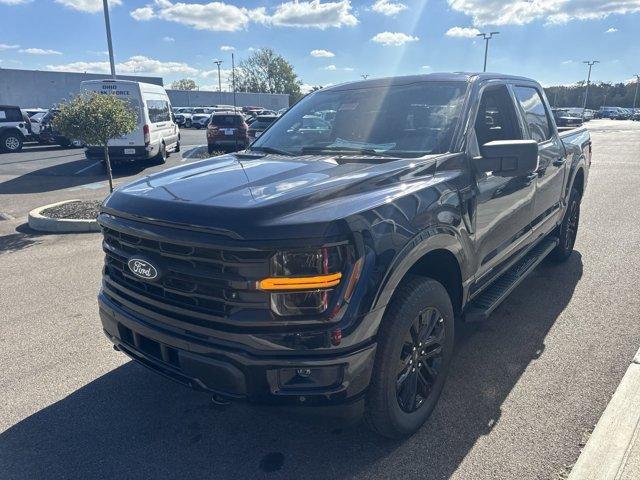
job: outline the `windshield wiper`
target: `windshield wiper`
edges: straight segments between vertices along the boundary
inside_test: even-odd
[[[293,156],[294,154],[290,152],[271,147],[267,146],[255,146],[257,147],[252,147],[248,150],[250,151],[254,151],[266,153],[277,154],[287,156]]]
[[[301,148],[301,153],[339,153],[341,152],[384,157],[394,157],[394,156],[383,152],[379,152],[373,149],[369,148],[365,148],[342,146],[337,147],[325,146],[324,147],[318,146],[309,146]]]

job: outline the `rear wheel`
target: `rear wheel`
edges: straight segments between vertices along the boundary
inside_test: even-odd
[[[412,277],[399,288],[386,313],[378,335],[379,340],[371,385],[367,396],[365,417],[370,426],[381,435],[391,438],[401,438],[415,433],[431,414],[441,393],[448,370],[454,345],[454,318],[452,304],[445,288],[438,282],[430,278]]]
[[[190,128],[192,124],[191,120],[189,119],[188,118],[185,122],[185,128]]]
[[[166,162],[168,155],[164,142],[161,142],[160,144],[158,153],[155,158],[156,162],[160,164],[164,164]]]
[[[562,262],[567,260],[570,256],[574,247],[579,224],[580,212],[580,207],[581,197],[579,191],[574,187],[571,191],[567,208],[562,222],[558,229],[559,244],[550,252],[550,258],[557,262]]]
[[[18,152],[22,149],[23,145],[23,139],[21,135],[17,133],[12,132],[8,132],[1,136],[0,137],[0,150],[7,152]]]

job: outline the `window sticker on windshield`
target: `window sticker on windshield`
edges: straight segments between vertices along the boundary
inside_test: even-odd
[[[339,107],[339,111],[345,111],[354,110],[358,107],[359,103],[355,102],[356,103],[347,103],[343,104]]]

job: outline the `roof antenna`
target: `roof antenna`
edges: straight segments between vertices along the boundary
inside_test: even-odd
[[[236,93],[235,76],[235,67],[234,54],[232,51],[231,55],[232,59],[232,79],[233,97],[234,115],[234,119],[237,115]],[[234,133],[235,145],[235,150],[237,153],[238,149],[237,128]]]

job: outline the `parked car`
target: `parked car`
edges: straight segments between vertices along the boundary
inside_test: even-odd
[[[206,128],[209,122],[212,112],[208,113],[196,113],[192,114],[191,120],[191,124],[193,128],[199,129]]]
[[[552,111],[557,127],[562,128],[574,128],[582,125],[583,123],[582,118],[578,115],[574,114],[568,109],[552,109]]]
[[[161,86],[140,82],[120,80],[89,80],[81,83],[81,89],[85,91],[92,91],[116,95],[126,100],[137,115],[137,126],[133,132],[117,139],[110,140],[108,144],[109,159],[114,163],[128,162],[153,158],[160,163],[164,163],[170,152],[178,152],[180,148],[180,133],[177,125],[173,121],[170,101],[165,89]],[[104,152],[102,147],[94,146],[88,146],[86,150],[87,158],[104,160]]]
[[[619,114],[618,109],[618,107],[616,107],[602,106],[598,111],[598,117],[601,118],[607,118],[612,119],[616,118]]]
[[[46,114],[47,114],[48,110],[47,110],[33,114],[30,118],[31,127],[32,135],[31,135],[33,139],[39,142],[39,136],[41,127],[41,123]]]
[[[636,108],[633,112],[631,119],[635,121],[640,121],[640,108]]]
[[[253,140],[260,136],[264,130],[265,130],[279,117],[272,115],[262,115],[255,118],[255,121],[252,122],[248,131],[249,139]]]
[[[18,106],[0,105],[0,152],[7,152],[11,153],[20,151],[26,139],[31,135],[30,124],[28,118],[21,110]]]
[[[446,379],[454,349],[455,318],[468,322],[482,321],[547,257],[563,262],[572,255],[591,158],[591,140],[585,127],[558,134],[543,88],[534,80],[503,75],[454,73],[377,79],[326,87],[301,99],[243,152],[220,156],[156,173],[119,188],[104,201],[98,220],[103,229],[105,260],[99,310],[105,336],[120,350],[146,367],[213,396],[217,403],[239,400],[283,405],[364,409],[369,424],[380,434],[397,439],[416,432],[433,411]],[[329,131],[299,132],[305,117],[330,107],[337,111]],[[238,130],[243,118],[213,119]],[[541,286],[540,299],[558,294]]]
[[[218,150],[240,150],[244,149],[249,145],[250,141],[248,134],[248,127],[244,120],[243,114],[237,113],[213,113],[210,118],[207,128],[207,138],[208,152],[211,153]]]
[[[49,144],[58,145],[64,147],[69,147],[73,145],[73,139],[68,138],[55,129],[52,122],[58,114],[60,110],[55,108],[49,110],[41,120],[39,130],[38,141],[43,144]]]
[[[174,119],[175,123],[181,127],[190,128],[192,120],[191,119],[193,108],[189,107],[181,107],[174,110]]]

